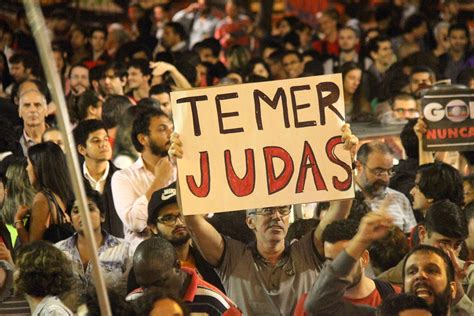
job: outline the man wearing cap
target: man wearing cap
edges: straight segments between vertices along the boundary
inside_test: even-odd
[[[215,286],[219,289],[224,292],[224,289],[220,280],[213,268],[207,263],[196,248],[192,247],[192,240],[184,222],[177,203],[176,192],[176,181],[169,185],[169,186],[155,192],[152,196],[148,205],[148,217],[147,224],[153,234],[161,236],[170,242],[175,248],[178,258],[181,262],[181,266],[196,269],[203,279]]]

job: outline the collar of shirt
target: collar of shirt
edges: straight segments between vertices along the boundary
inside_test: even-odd
[[[119,239],[111,235],[107,232],[104,230],[102,230],[102,234],[104,238],[104,242],[103,243],[98,249],[98,256],[99,256],[108,249],[113,247],[120,243]],[[75,261],[81,262],[79,253],[77,247],[77,245],[78,233],[76,233],[68,239],[65,244],[64,247],[72,256]]]
[[[25,129],[23,129],[23,138],[27,147],[29,148],[29,147],[34,145],[36,144],[33,138],[29,137],[27,134]]]
[[[186,47],[186,42],[184,41],[182,41],[178,43],[172,47],[170,49],[171,52],[178,52],[184,50]]]
[[[90,174],[86,165],[86,162],[84,162],[83,165],[83,172],[86,179],[94,185],[93,187],[95,187],[98,183],[105,182],[109,172],[110,166],[110,164],[111,163],[107,162],[107,166],[104,173],[99,180],[96,181]]]
[[[261,255],[258,250],[256,241],[253,241],[249,243],[250,250],[252,251],[253,257],[266,264],[270,264],[270,262]],[[276,265],[277,267],[279,266],[283,266],[288,260],[290,256],[290,244],[285,238],[285,248],[280,259],[278,261]]]
[[[189,268],[185,267],[181,267],[181,270],[190,276],[191,278],[190,282],[183,297],[183,300],[189,302],[193,302],[194,298],[195,297],[198,285],[198,276],[194,269]]]

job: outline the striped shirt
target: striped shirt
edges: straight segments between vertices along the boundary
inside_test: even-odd
[[[182,271],[189,275],[191,278],[189,285],[182,299],[184,300],[191,313],[199,313],[206,314],[210,316],[216,316],[220,315],[229,316],[242,316],[241,312],[232,301],[214,286],[200,278],[194,269],[183,267],[181,267]],[[145,291],[141,288],[138,288],[129,294],[126,299],[128,301],[134,300],[143,295]]]

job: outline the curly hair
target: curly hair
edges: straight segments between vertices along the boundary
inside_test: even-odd
[[[57,296],[70,290],[73,282],[73,275],[71,262],[67,258],[65,254],[51,244],[45,241],[35,241],[22,246],[18,249],[16,262],[19,274],[15,281],[15,287],[17,292],[37,297],[44,297],[50,295]]]

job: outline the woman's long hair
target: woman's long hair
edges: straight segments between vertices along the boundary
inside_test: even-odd
[[[28,149],[28,158],[30,159],[37,181],[36,188],[39,190],[49,190],[59,196],[63,203],[66,204],[74,198],[71,186],[65,155],[59,146],[51,142],[45,142],[33,146]]]
[[[1,210],[3,221],[8,224],[13,224],[15,214],[19,205],[31,206],[32,204],[35,193],[34,189],[29,182],[26,170],[27,161],[23,157],[19,157],[8,166],[6,173],[6,189],[7,193]]]

